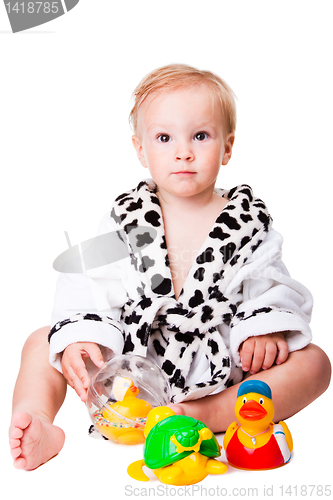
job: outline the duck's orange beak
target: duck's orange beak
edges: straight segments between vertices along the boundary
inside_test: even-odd
[[[263,419],[267,414],[267,412],[263,406],[253,400],[249,400],[240,408],[239,413],[241,417],[247,420],[249,420],[254,421]]]
[[[134,385],[129,388],[129,389],[133,394],[134,392],[134,395],[138,394],[138,392],[139,392],[137,387]]]

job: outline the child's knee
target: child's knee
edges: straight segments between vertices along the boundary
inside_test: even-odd
[[[316,351],[315,360],[318,380],[322,381],[321,382],[322,388],[322,392],[326,391],[330,383],[331,377],[331,364],[329,359],[325,352],[322,349],[315,345],[313,345]]]
[[[32,333],[27,339],[24,345],[23,350],[24,351],[29,351],[33,350],[37,348],[41,348],[46,347],[44,348],[48,349],[48,335],[50,331],[50,328],[51,327],[48,326],[40,328]]]
[[[331,364],[329,359],[325,352],[318,346],[313,344],[309,344],[308,346],[300,351],[302,354],[302,367],[313,385],[318,392],[318,396],[326,391],[330,383],[331,375]]]

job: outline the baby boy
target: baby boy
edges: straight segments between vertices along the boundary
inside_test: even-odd
[[[239,384],[244,377],[255,377],[269,384],[273,393],[277,420],[285,419],[302,409],[326,390],[330,379],[330,363],[324,352],[312,343],[309,324],[313,299],[307,289],[290,277],[281,260],[282,237],[272,228],[272,220],[263,201],[255,196],[247,184],[226,190],[215,187],[221,165],[227,165],[231,158],[235,136],[236,117],[234,95],[229,86],[215,74],[183,65],[170,65],[152,72],[142,80],[135,92],[131,120],[134,132],[133,143],[142,166],[149,170],[150,177],[131,190],[117,197],[110,213],[101,222],[100,233],[122,230],[128,237],[129,258],[79,275],[60,275],[57,290],[51,328],[42,328],[29,337],[23,349],[21,369],[14,392],[10,443],[16,468],[33,469],[59,452],[64,442],[64,432],[52,423],[64,399],[67,383],[74,388],[82,401],[86,402],[89,377],[86,365],[87,359],[99,368],[107,355],[134,353],[148,357],[160,366],[170,381],[171,405],[175,411],[203,420],[214,432],[223,432],[234,419],[234,403]],[[137,255],[131,245],[130,236],[133,229],[153,227],[158,236]]]

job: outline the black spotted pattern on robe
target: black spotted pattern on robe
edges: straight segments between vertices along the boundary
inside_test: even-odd
[[[143,200],[140,198],[136,201],[138,202],[134,202],[132,201],[127,208],[128,212],[131,212],[142,208],[142,204]]]
[[[237,316],[238,298],[226,294],[227,287],[233,277],[260,245],[271,225],[271,218],[264,203],[254,196],[249,186],[241,185],[228,191],[216,189],[216,193],[226,198],[227,203],[215,222],[193,262],[183,286],[180,296],[176,299],[172,281],[167,244],[164,231],[162,214],[156,186],[152,180],[143,181],[133,190],[118,196],[112,208],[110,215],[120,232],[124,231],[130,256],[129,261],[133,290],[137,290],[137,295],[132,294],[122,308],[120,322],[97,315],[77,315],[54,326],[50,333],[50,337],[68,323],[84,320],[97,321],[102,320],[121,330],[124,337],[123,353],[134,353],[144,356],[151,353],[168,378],[171,390],[171,401],[175,402],[205,396],[218,388],[222,389],[241,380],[238,369],[232,368],[230,355],[218,328],[222,323],[232,329],[234,322],[247,321],[245,317]],[[206,358],[210,377],[193,384],[187,382],[193,362],[199,354]],[[152,243],[150,234],[146,227],[153,228],[158,232],[156,238]],[[267,310],[253,311],[251,315],[268,314]],[[135,227],[135,242],[129,235]]]
[[[171,292],[172,287],[172,283],[171,279],[167,278],[162,278],[164,277],[159,274],[157,274],[152,277],[151,283],[151,287],[154,292],[158,295],[166,295]]]
[[[193,308],[205,302],[204,301],[204,300],[202,292],[199,290],[195,290],[195,292],[193,296],[190,299],[188,303],[191,308]]]
[[[194,279],[196,279],[200,281],[203,281],[204,278],[205,268],[201,267],[199,267],[195,272],[193,275]]]
[[[146,213],[144,219],[145,217],[146,222],[150,223],[153,227],[158,227],[161,225],[160,220],[160,216],[155,210],[151,210]]]
[[[204,264],[209,262],[213,262],[214,258],[215,260],[213,248],[211,247],[207,247],[204,252],[199,255],[196,260],[197,263],[200,264]]]
[[[115,328],[122,333],[123,333],[122,325],[117,321],[108,316],[103,316],[99,314],[91,313],[87,313],[85,314],[81,313],[77,313],[67,319],[60,321],[53,326],[50,331],[48,335],[48,342],[50,342],[53,335],[55,334],[68,324],[76,323],[80,321],[92,321],[105,323]]]
[[[216,222],[223,224],[225,224],[229,229],[233,229],[237,230],[241,229],[241,227],[239,223],[235,217],[230,216],[228,212],[223,212],[218,218]]]
[[[139,266],[139,271],[141,272],[145,272],[147,271],[149,267],[153,267],[155,263],[155,260],[152,259],[148,256],[143,256],[142,259],[141,263]]]

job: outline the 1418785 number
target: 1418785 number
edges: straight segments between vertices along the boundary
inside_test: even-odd
[[[19,13],[38,14],[44,13],[45,14],[51,13],[55,14],[59,12],[59,1],[46,2],[46,1],[31,1],[27,3],[21,2],[15,2],[13,5],[9,2],[5,4],[9,15],[11,12],[19,14]]]

